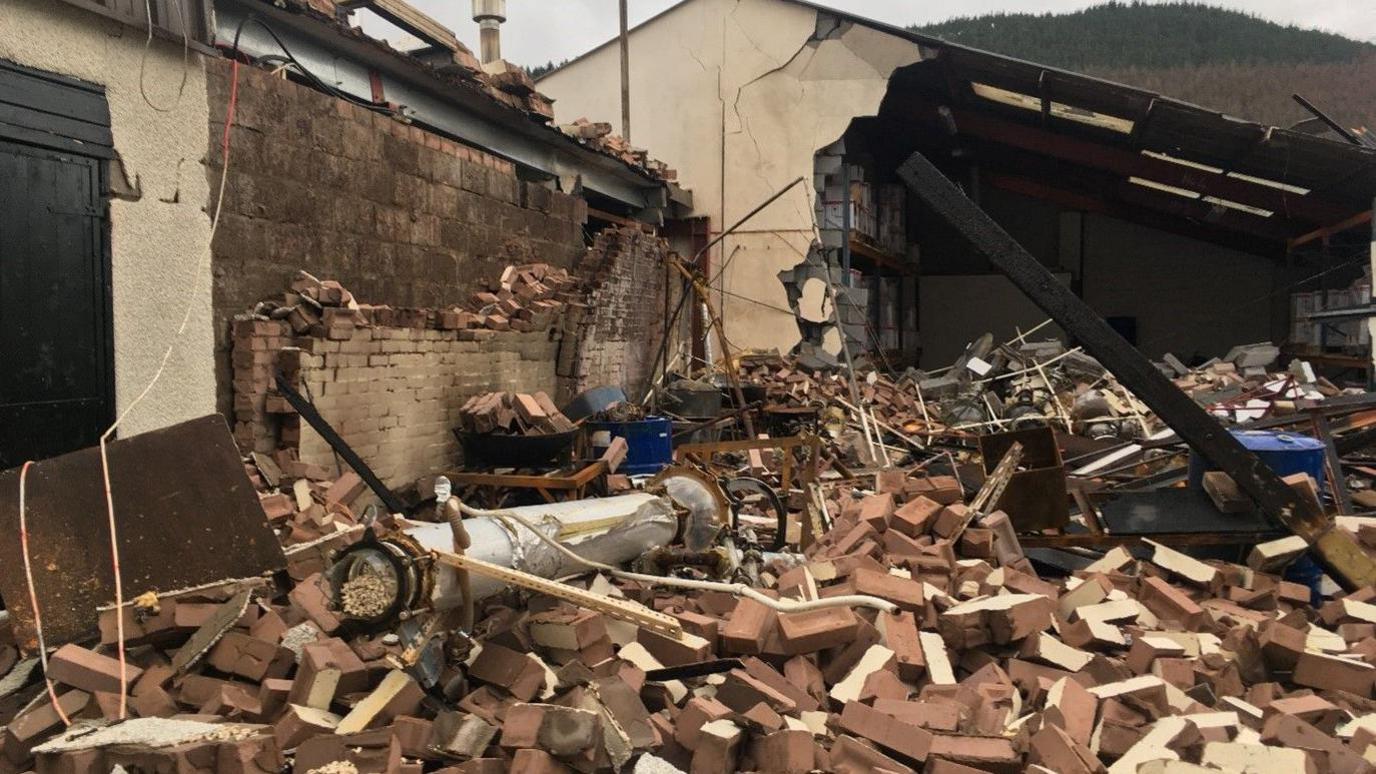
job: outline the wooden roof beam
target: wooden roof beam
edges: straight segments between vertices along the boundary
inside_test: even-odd
[[[1287,249],[1292,250],[1303,245],[1317,240],[1326,239],[1340,232],[1372,222],[1372,209],[1359,213],[1332,225],[1319,228],[1294,238],[1287,241]]]
[[[1260,234],[1234,223],[1206,222],[1182,216],[1180,212],[1155,206],[1146,202],[1127,204],[1115,202],[1098,193],[1091,193],[1062,186],[1049,185],[1042,181],[1018,175],[987,171],[982,178],[996,189],[1049,202],[1068,210],[1098,214],[1185,237],[1265,257],[1280,258],[1284,251],[1284,241],[1274,235]]]
[[[994,142],[1081,166],[1093,167],[1125,177],[1138,177],[1197,192],[1201,194],[1275,212],[1277,217],[1300,220],[1320,225],[1331,224],[1353,215],[1351,210],[1324,200],[1242,180],[1145,155],[1139,152],[1076,137],[1061,131],[1040,128],[998,117],[986,111],[953,106],[951,110],[959,134]],[[936,119],[936,106],[924,102],[914,106],[924,120]]]

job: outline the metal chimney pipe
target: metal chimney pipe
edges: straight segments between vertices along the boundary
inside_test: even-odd
[[[622,135],[629,144],[631,140],[630,111],[629,58],[628,18],[627,0],[620,0],[619,5],[620,78],[621,96]]]
[[[480,56],[482,64],[488,64],[501,59],[500,38],[500,26],[506,19],[506,0],[472,0],[472,16],[474,21],[478,23],[480,32]]]

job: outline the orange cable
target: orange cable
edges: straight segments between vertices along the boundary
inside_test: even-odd
[[[116,620],[117,652],[120,669],[120,692],[119,719],[127,719],[128,671],[125,643],[124,602],[118,544],[118,532],[108,462],[107,442],[129,412],[145,398],[163,374],[171,354],[190,321],[195,295],[188,295],[188,302],[180,325],[172,341],[165,350],[158,369],[145,387],[100,437],[99,446],[110,538],[111,555],[114,574]],[[211,251],[214,236],[218,228],[227,176],[231,143],[231,129],[237,105],[239,60],[231,59],[231,88],[226,110],[225,126],[222,138],[222,169],[215,211],[206,248],[207,254]]]
[[[39,603],[31,567],[26,516],[26,478],[33,461],[26,461],[21,468],[19,479],[19,525],[22,554],[27,584],[32,608],[41,664],[43,669],[46,689],[53,707],[62,722],[67,726],[71,726],[71,721],[59,703],[52,680],[48,678],[48,664],[46,644],[44,638]]]

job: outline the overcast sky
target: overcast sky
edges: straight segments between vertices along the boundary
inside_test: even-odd
[[[526,66],[571,58],[613,37],[617,31],[617,0],[507,0],[508,21],[503,27],[502,42],[504,58]],[[896,25],[939,21],[954,15],[977,15],[989,12],[1067,12],[1098,3],[1084,0],[965,0],[959,4],[903,0],[824,0],[820,3]],[[1274,21],[1336,32],[1362,40],[1376,41],[1376,0],[1227,0],[1211,3],[1256,14]],[[476,53],[478,46],[477,26],[471,19],[471,0],[409,0],[414,5],[454,30],[458,37]],[[630,23],[635,24],[674,4],[677,0],[630,0]],[[390,39],[401,38],[392,27],[361,10],[358,14],[369,34]]]

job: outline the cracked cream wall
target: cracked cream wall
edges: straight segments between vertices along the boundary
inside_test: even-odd
[[[893,70],[924,58],[917,44],[863,27],[848,24],[827,39],[812,41],[817,28],[817,11],[782,0],[689,0],[631,34],[632,142],[678,170],[680,182],[694,191],[695,214],[710,217],[714,231],[729,225],[798,176],[806,180],[722,242],[712,255],[714,267],[730,262],[714,300],[723,311],[729,338],[736,347],[788,350],[800,339],[778,274],[803,260],[814,233],[812,173],[814,152],[840,138],[853,118],[876,113]],[[556,120],[567,123],[581,116],[614,122],[619,113],[619,49],[611,44],[540,80],[539,89],[555,99]]]
[[[214,412],[214,375],[209,291],[211,280],[207,251],[211,227],[205,210],[210,188],[203,165],[207,140],[208,108],[201,56],[191,52],[187,64],[185,89],[177,96],[183,72],[183,47],[155,39],[148,53],[143,76],[149,99],[166,113],[147,106],[138,86],[145,36],[137,30],[53,0],[0,0],[0,59],[104,85],[109,105],[114,142],[132,184],[136,175],[143,194],[138,201],[114,200],[110,206],[114,351],[117,413],[125,410],[153,376],[181,321],[189,298],[194,304],[190,320],[157,385],[122,424],[121,437]]]

